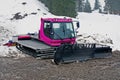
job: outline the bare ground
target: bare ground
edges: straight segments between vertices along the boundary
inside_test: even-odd
[[[56,65],[52,63],[50,59],[48,60],[41,60],[35,59],[31,57],[26,57],[17,59],[13,58],[0,58],[0,80],[120,80],[120,52],[116,51],[114,53],[113,51],[112,57],[107,59],[98,59],[90,60],[83,62],[74,63],[68,64],[64,64]]]

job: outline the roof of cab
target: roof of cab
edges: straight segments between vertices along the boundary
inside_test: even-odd
[[[53,22],[72,22],[72,19],[70,18],[41,18],[41,20]]]

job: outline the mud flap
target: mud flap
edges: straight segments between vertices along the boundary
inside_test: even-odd
[[[83,61],[88,60],[94,58],[92,59],[97,58],[105,58],[109,56],[111,56],[112,49],[109,47],[98,47],[100,48],[95,47],[95,43],[94,45],[92,44],[88,47],[89,46],[86,47],[85,45],[81,44],[77,45],[79,44],[75,45],[77,44],[74,45],[68,44],[64,44],[60,46],[57,50],[54,56],[54,62],[58,65],[60,63],[69,63],[77,61]]]

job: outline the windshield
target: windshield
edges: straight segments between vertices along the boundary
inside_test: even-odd
[[[54,34],[53,38],[56,39],[60,39],[71,38],[75,37],[73,25],[71,22],[66,22],[68,23],[53,23],[53,28]]]

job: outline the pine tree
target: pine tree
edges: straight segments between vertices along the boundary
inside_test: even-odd
[[[43,3],[45,3],[48,8],[49,8],[50,12],[56,15],[65,16],[75,17],[77,14],[75,9],[76,7],[75,0],[42,0]],[[40,0],[40,1],[41,1],[41,0]]]
[[[83,1],[85,0],[76,0],[77,11],[79,12],[83,12],[84,10],[84,2]]]
[[[109,13],[109,7],[108,0],[105,0],[104,12],[105,13]]]
[[[115,14],[120,14],[120,3],[119,5],[120,1],[120,0],[105,0],[105,7],[104,11],[108,12],[106,13]]]
[[[91,12],[91,7],[89,1],[87,0],[86,1],[84,9],[84,13],[85,12],[91,13],[92,11]]]
[[[95,3],[94,10],[99,9],[100,9],[101,6],[100,5],[99,0],[95,0]]]

